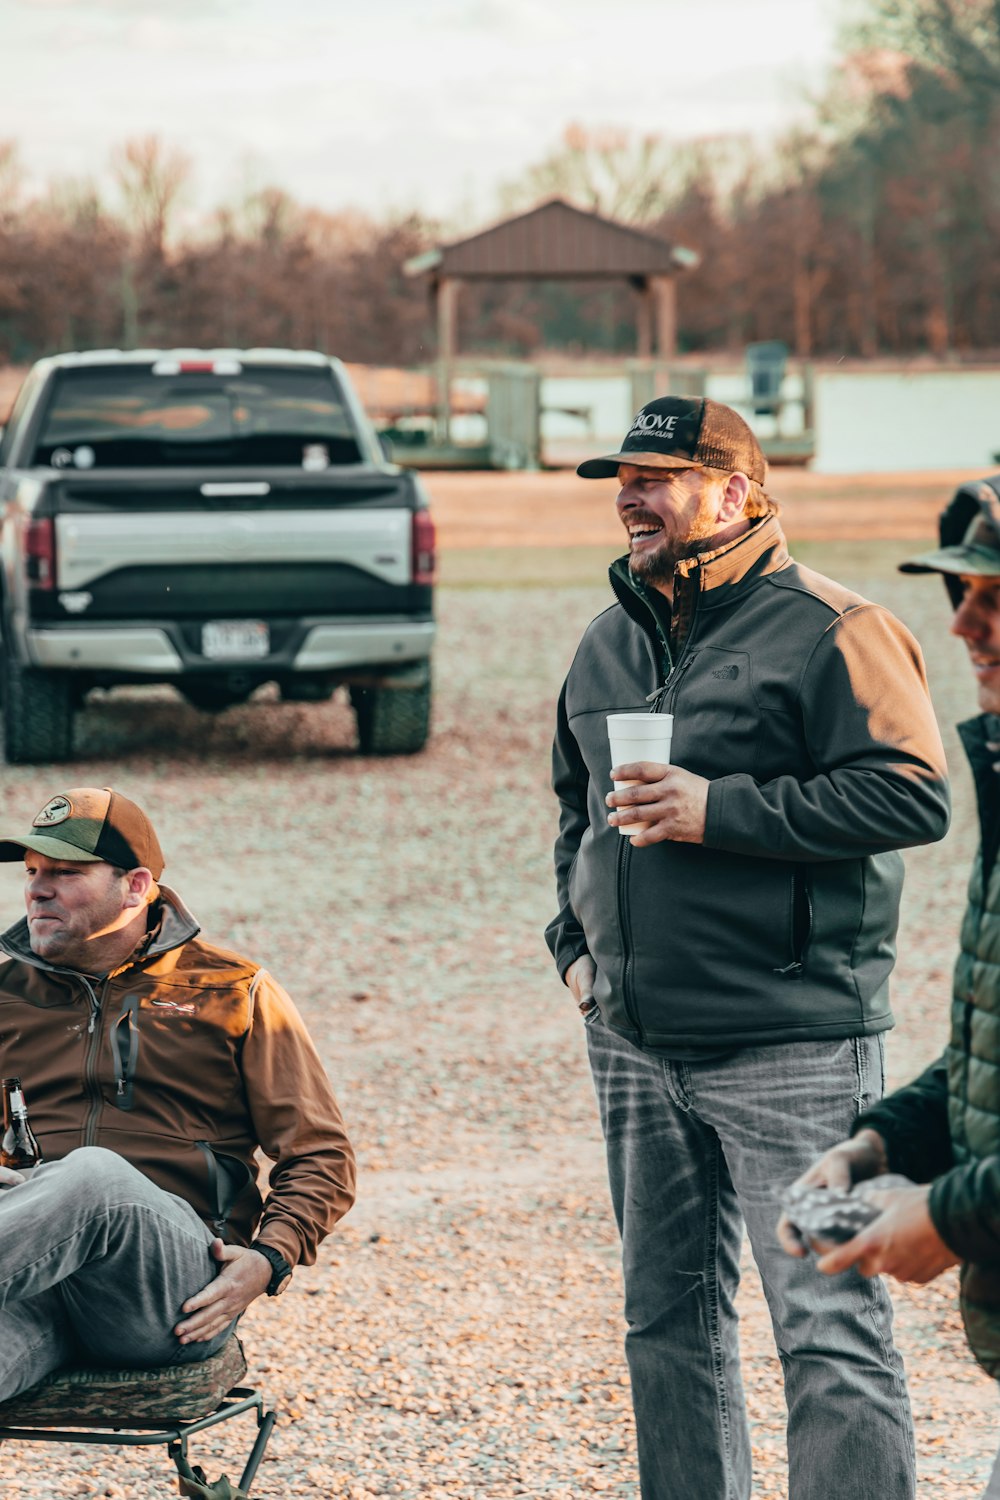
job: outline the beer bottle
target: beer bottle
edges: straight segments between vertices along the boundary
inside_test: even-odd
[[[2,1080],[3,1102],[3,1134],[0,1143],[0,1165],[20,1171],[27,1171],[42,1162],[42,1154],[30,1125],[23,1092],[19,1078],[6,1078]]]

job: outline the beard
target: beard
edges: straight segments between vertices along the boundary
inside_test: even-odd
[[[642,583],[651,586],[672,583],[677,562],[712,549],[719,534],[717,519],[711,515],[697,516],[685,536],[671,535],[664,529],[655,545],[647,545],[629,553],[629,569],[633,577]]]

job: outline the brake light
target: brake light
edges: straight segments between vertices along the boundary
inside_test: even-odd
[[[29,520],[26,525],[24,543],[26,577],[33,588],[44,590],[54,590],[56,583],[56,547],[54,518]]]
[[[412,583],[422,585],[433,585],[435,580],[436,560],[435,544],[436,540],[434,523],[428,510],[420,509],[413,512],[412,529]]]
[[[162,359],[155,362],[152,367],[153,376],[173,376],[184,373],[209,373],[221,376],[239,376],[242,372],[241,362],[233,360],[176,359]]]

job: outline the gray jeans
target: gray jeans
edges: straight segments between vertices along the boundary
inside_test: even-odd
[[[23,1183],[0,1191],[0,1400],[13,1396],[65,1363],[140,1369],[205,1359],[222,1346],[232,1327],[209,1342],[181,1345],[173,1331],[184,1302],[213,1279],[217,1268],[209,1252],[212,1235],[189,1204],[162,1190],[117,1154],[101,1148],[80,1148],[59,1161],[43,1164]]]
[[[846,1136],[857,1114],[881,1095],[883,1083],[881,1038],[794,1043],[747,1049],[710,1061],[676,1063],[644,1052],[612,1033],[593,1012],[586,1032],[606,1142],[612,1195],[623,1245],[627,1354],[631,1377],[643,1500],[746,1500],[751,1491],[751,1448],[740,1367],[736,1309],[743,1222],[761,1277],[783,1371],[788,1409],[789,1500],[911,1500],[916,1485],[912,1424],[901,1362],[893,1346],[891,1305],[880,1279],[866,1280],[853,1272],[830,1278],[780,1250],[775,1234],[779,1193],[830,1145]]]
[[[981,1500],[1000,1500],[1000,1454],[998,1454],[993,1466],[987,1488],[983,1493]]]

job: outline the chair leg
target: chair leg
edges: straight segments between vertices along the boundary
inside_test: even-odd
[[[259,1466],[276,1421],[275,1412],[264,1412],[262,1406],[257,1407],[258,1428],[257,1435],[235,1492],[226,1480],[220,1479],[214,1486],[208,1482],[201,1467],[192,1468],[187,1456],[187,1433],[168,1445],[168,1451],[177,1468],[183,1494],[208,1494],[228,1497],[234,1494],[249,1497],[250,1488]]]
[[[276,1416],[274,1412],[268,1412],[262,1414],[256,1439],[240,1479],[240,1488],[248,1494],[275,1424]]]

